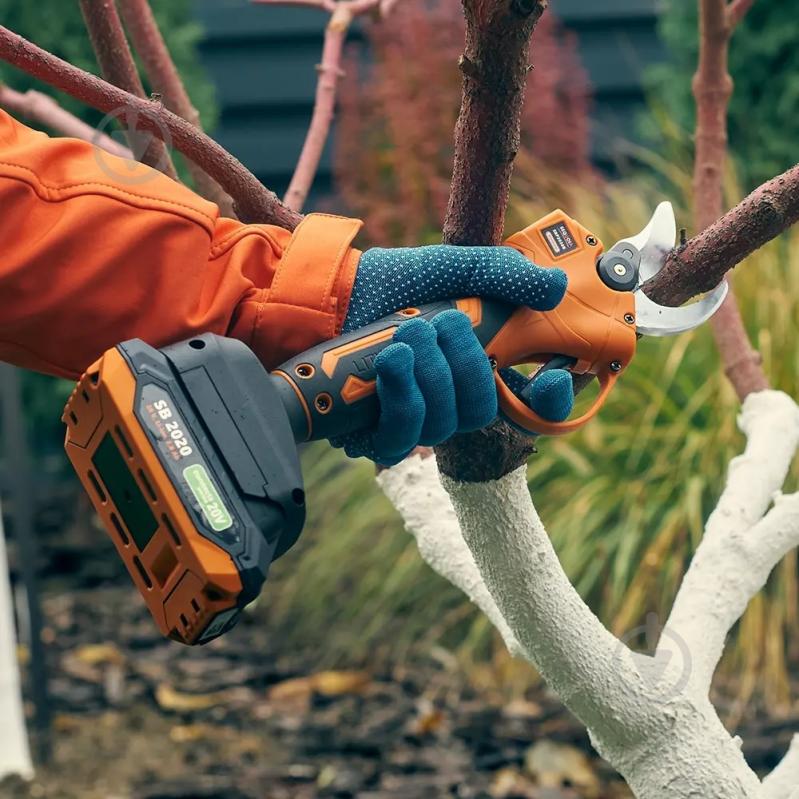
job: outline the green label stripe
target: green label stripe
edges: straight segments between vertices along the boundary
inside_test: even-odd
[[[230,528],[234,524],[230,513],[224,504],[205,467],[199,463],[184,468],[183,476],[200,506],[204,515],[212,529],[217,532],[221,532]]]

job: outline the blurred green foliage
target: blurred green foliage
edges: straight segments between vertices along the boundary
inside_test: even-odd
[[[756,2],[734,33],[730,46],[729,69],[734,81],[734,89],[729,112],[729,140],[732,153],[739,157],[739,176],[744,189],[748,191],[797,162],[796,141],[799,136],[799,49],[796,45],[797,23],[797,6],[791,2]],[[672,55],[668,62],[650,67],[646,76],[646,85],[653,104],[661,107],[663,114],[686,131],[693,131],[695,117],[691,80],[698,59],[698,36],[697,5],[696,0],[665,0],[660,20],[660,34]],[[649,140],[659,148],[663,143],[663,128],[648,114],[641,122]]]

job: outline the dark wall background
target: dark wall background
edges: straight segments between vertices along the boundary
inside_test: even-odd
[[[207,31],[200,54],[218,88],[221,116],[214,136],[254,171],[269,187],[282,194],[299,153],[311,113],[316,77],[315,66],[319,59],[326,14],[315,9],[282,7],[254,6],[246,0],[195,0],[197,14]],[[618,148],[619,137],[633,138],[636,112],[642,107],[641,73],[645,66],[664,57],[664,49],[655,32],[658,0],[556,0],[551,6],[567,28],[578,36],[580,54],[594,87],[593,138],[595,159],[602,165],[610,165]],[[325,194],[330,185],[330,153],[326,152],[315,189],[318,194]],[[357,29],[351,35],[354,41],[361,41]]]

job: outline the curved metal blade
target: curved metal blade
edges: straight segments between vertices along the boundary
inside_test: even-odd
[[[674,335],[691,330],[705,322],[715,313],[726,297],[728,290],[727,282],[725,281],[695,303],[679,307],[668,307],[659,305],[648,298],[640,288],[634,292],[636,311],[636,331],[644,335],[661,336]]]
[[[658,205],[646,227],[638,234],[621,240],[619,244],[626,242],[632,245],[640,252],[641,256],[639,271],[639,283],[643,283],[659,272],[663,265],[666,254],[675,247],[677,233],[676,222],[672,204],[665,200]]]
[[[665,262],[666,255],[672,250],[676,242],[676,222],[671,202],[662,202],[656,208],[647,226],[639,234],[622,240],[618,244],[629,243],[638,249],[641,256],[639,270],[639,287],[634,292],[636,311],[636,331],[644,335],[663,336],[674,335],[691,330],[705,322],[715,313],[727,295],[728,289],[726,280],[695,303],[679,307],[668,307],[657,304],[644,294],[640,286],[659,272]]]

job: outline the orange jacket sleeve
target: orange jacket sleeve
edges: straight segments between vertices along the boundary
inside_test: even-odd
[[[361,225],[359,220],[316,214],[308,215],[294,233],[270,225],[246,225],[219,216],[218,207],[150,168],[119,159],[79,140],[49,137],[29,129],[0,110],[0,359],[46,373],[75,378],[106,349],[134,336],[158,347],[206,331],[239,338],[251,347],[269,368],[310,346],[335,335],[343,322],[360,253],[350,245]]]

